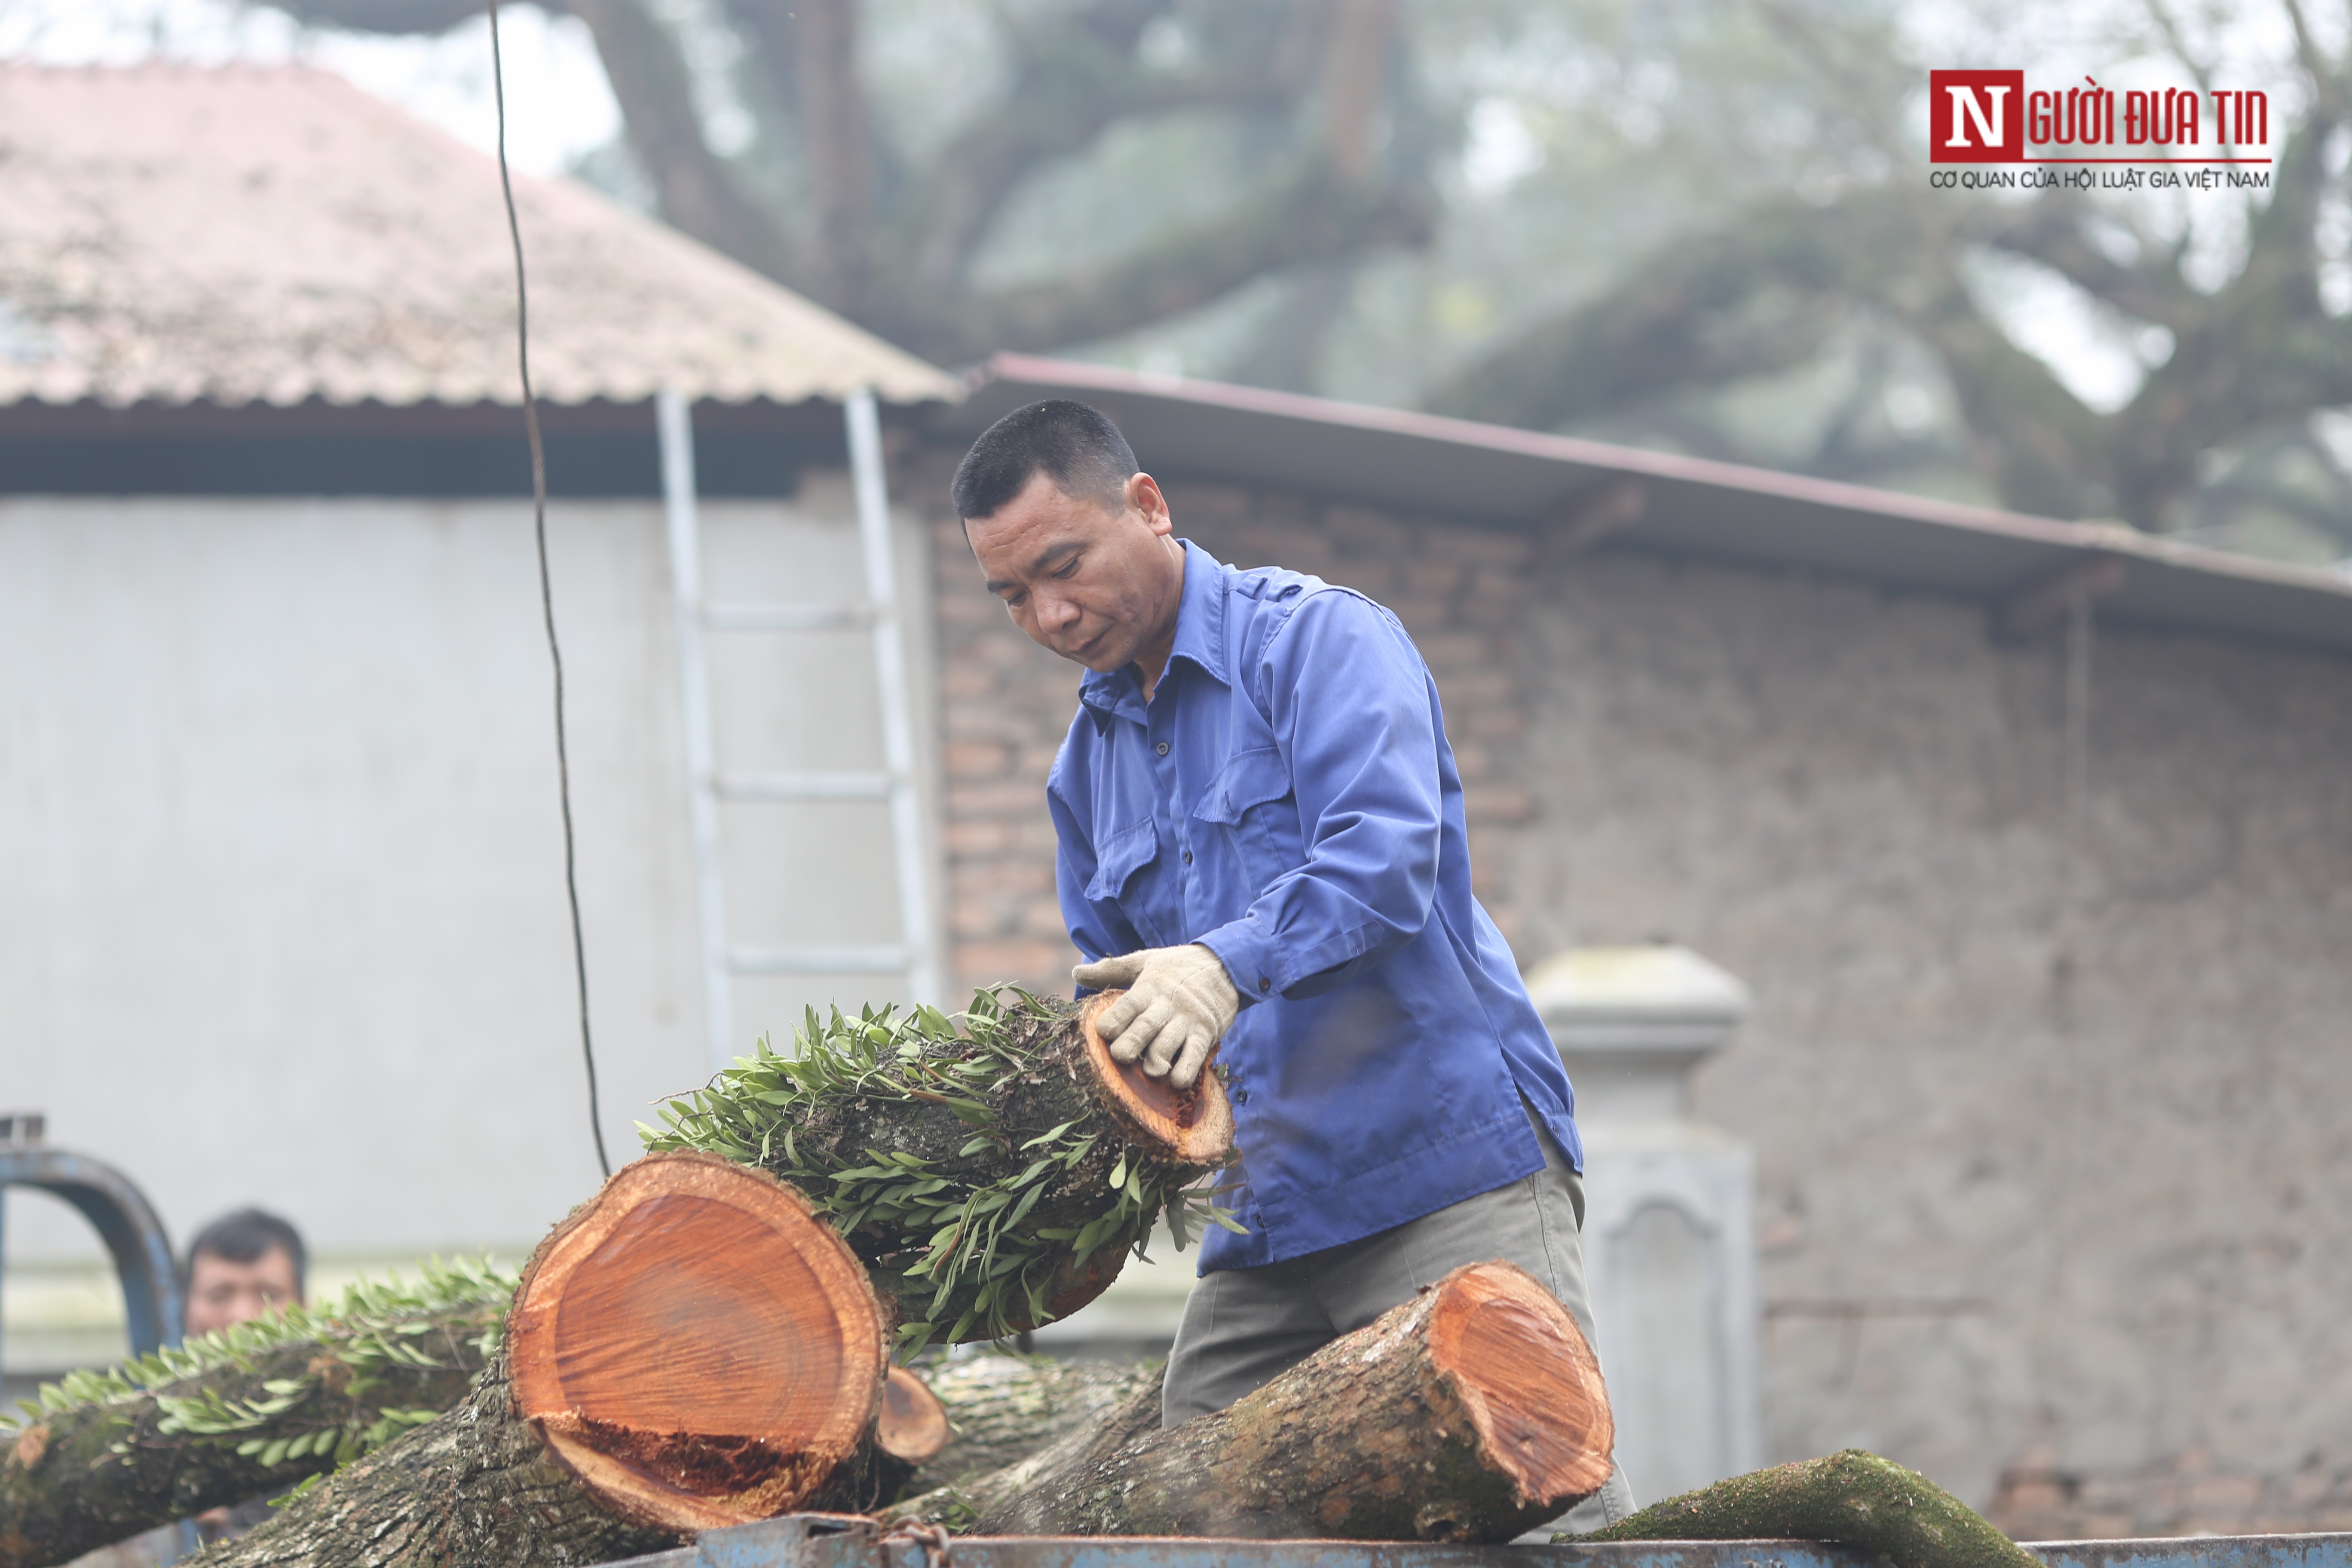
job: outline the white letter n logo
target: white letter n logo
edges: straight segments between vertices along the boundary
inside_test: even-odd
[[[1965,134],[1964,121],[1973,124],[1979,146],[1997,150],[2004,144],[2003,119],[2005,97],[2010,89],[2007,85],[1975,87],[1953,85],[1946,87],[1951,100],[1950,134],[1945,145],[1951,148],[1967,148],[1969,144]],[[1982,101],[1976,96],[1980,91],[1989,96],[1990,106],[1989,121]]]

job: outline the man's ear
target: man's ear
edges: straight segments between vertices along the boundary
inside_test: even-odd
[[[1129,508],[1141,514],[1152,532],[1162,537],[1172,534],[1172,514],[1155,479],[1147,473],[1139,472],[1129,477],[1124,489],[1124,498]]]

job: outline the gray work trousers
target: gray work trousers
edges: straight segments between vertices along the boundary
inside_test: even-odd
[[[1167,1367],[1162,1399],[1163,1427],[1225,1408],[1342,1334],[1364,1326],[1460,1266],[1497,1259],[1514,1262],[1549,1288],[1573,1317],[1590,1342],[1595,1339],[1578,1238],[1584,1208],[1580,1179],[1538,1122],[1546,1167],[1526,1178],[1374,1236],[1282,1262],[1210,1273],[1196,1283],[1188,1299]],[[1561,1529],[1590,1531],[1636,1511],[1622,1472],[1614,1470],[1601,1491],[1559,1522]]]

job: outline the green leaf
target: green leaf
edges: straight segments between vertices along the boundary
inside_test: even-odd
[[[1020,1151],[1024,1152],[1042,1144],[1052,1142],[1058,1140],[1072,1128],[1077,1125],[1077,1118],[1065,1122],[1040,1135],[1020,1145]]]
[[[271,1441],[262,1451],[259,1462],[264,1468],[274,1468],[285,1459],[290,1446],[290,1439],[280,1438]]]
[[[1004,1222],[1005,1228],[1009,1230],[1019,1224],[1046,1190],[1043,1184],[1028,1188],[1017,1205],[1006,1218]]]

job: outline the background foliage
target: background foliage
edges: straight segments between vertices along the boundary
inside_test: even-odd
[[[2104,517],[2299,560],[2352,552],[2352,275],[2347,275],[2347,16],[2292,1],[2142,0],[1972,7],[1885,0],[551,0],[592,32],[626,124],[584,171],[736,256],[942,363],[1007,349],[1046,350],[1604,437],[2075,517]],[[2271,191],[1978,197],[1926,186],[1925,70],[1959,64],[2023,66],[2040,80],[2265,89],[2273,99]],[[315,26],[410,33],[447,28],[478,11],[474,0],[270,0]]]

